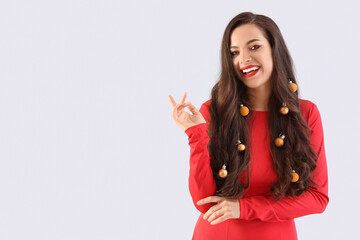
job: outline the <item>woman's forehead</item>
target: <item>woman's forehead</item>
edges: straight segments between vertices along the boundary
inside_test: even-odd
[[[260,41],[264,41],[265,37],[264,36],[261,28],[254,24],[244,24],[234,29],[232,33],[230,38],[230,42],[233,44],[247,45],[250,41],[256,39]]]

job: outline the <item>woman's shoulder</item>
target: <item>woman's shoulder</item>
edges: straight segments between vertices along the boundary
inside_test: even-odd
[[[201,106],[199,110],[200,112],[203,116],[207,123],[211,122],[210,121],[210,112],[209,110],[211,102],[211,99],[210,99],[206,101],[201,105]]]
[[[299,103],[300,111],[302,114],[304,118],[308,123],[308,124],[320,117],[320,113],[316,104],[313,102],[309,100],[301,99],[299,97]]]
[[[211,99],[210,99],[206,101],[201,105],[203,105],[208,108],[209,108],[211,103]]]

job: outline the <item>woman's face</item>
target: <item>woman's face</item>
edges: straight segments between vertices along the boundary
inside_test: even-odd
[[[233,65],[238,76],[248,88],[270,87],[270,79],[273,69],[273,63],[271,46],[268,41],[264,36],[260,28],[254,24],[244,24],[234,29],[231,35],[230,42],[230,52],[232,56]]]

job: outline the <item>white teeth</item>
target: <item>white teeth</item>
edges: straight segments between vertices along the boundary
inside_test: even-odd
[[[243,73],[247,73],[251,71],[253,71],[259,69],[259,67],[251,67],[253,68],[249,68],[242,71]]]

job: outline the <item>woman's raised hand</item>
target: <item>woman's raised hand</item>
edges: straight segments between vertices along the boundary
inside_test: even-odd
[[[177,104],[174,99],[171,95],[168,95],[168,96],[173,107],[172,113],[171,117],[175,120],[176,125],[184,131],[189,128],[195,125],[203,123],[207,123],[202,115],[195,107],[191,102],[185,102],[185,100],[187,95],[186,91],[178,104]],[[190,114],[183,110],[186,107],[190,110],[193,115]]]

